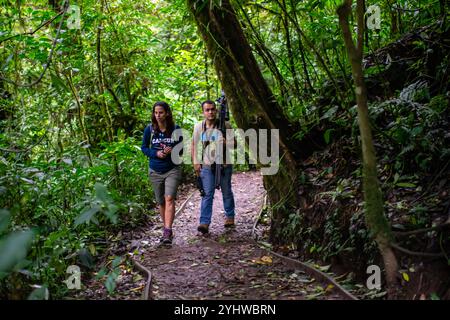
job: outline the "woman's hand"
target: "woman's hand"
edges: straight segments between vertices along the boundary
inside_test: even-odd
[[[163,149],[164,154],[167,156],[172,150],[172,148],[167,146]]]
[[[161,150],[157,151],[157,154],[156,154],[158,158],[163,159],[168,155],[166,154],[165,154],[163,150]]]

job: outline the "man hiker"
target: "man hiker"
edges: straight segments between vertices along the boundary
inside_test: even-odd
[[[200,222],[197,230],[203,234],[209,233],[209,226],[211,222],[213,204],[215,189],[215,165],[222,165],[222,172],[220,182],[220,188],[222,193],[225,215],[224,227],[229,228],[235,226],[235,203],[231,185],[232,167],[231,161],[229,157],[231,148],[235,146],[236,140],[227,141],[218,128],[217,112],[216,103],[210,100],[206,100],[201,104],[204,120],[196,124],[194,128],[191,153],[195,174],[200,177],[203,185],[204,195],[202,198],[200,212]],[[231,125],[225,121],[225,127],[231,130]],[[225,161],[219,159],[218,155],[222,155]],[[218,152],[219,148],[223,148],[222,152]]]

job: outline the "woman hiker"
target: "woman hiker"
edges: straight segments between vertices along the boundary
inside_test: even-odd
[[[171,244],[173,236],[172,226],[175,214],[175,201],[177,193],[177,189],[181,181],[181,177],[182,173],[180,165],[176,165],[173,161],[172,154],[173,147],[182,141],[183,137],[180,135],[177,139],[173,135],[174,131],[181,128],[175,125],[170,107],[166,102],[161,101],[154,103],[152,112],[151,123],[145,129],[141,149],[144,154],[149,157],[149,177],[152,184],[156,200],[159,205],[159,209],[164,228],[161,240],[162,244]]]

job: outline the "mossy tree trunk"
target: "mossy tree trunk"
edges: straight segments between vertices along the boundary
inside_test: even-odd
[[[187,0],[188,7],[194,18],[200,33],[206,45],[209,56],[213,62],[216,71],[228,100],[231,111],[238,126],[245,131],[250,128],[259,129],[279,129],[280,139],[279,143],[281,158],[277,175],[264,175],[264,182],[271,204],[279,204],[273,212],[272,239],[276,236],[273,231],[279,230],[279,226],[283,218],[296,206],[296,182],[296,164],[295,157],[299,150],[299,143],[292,138],[299,129],[289,122],[285,116],[281,107],[277,102],[266,82],[258,66],[250,46],[236,17],[236,13],[228,0],[224,0],[220,2]],[[268,145],[268,155],[272,151]]]
[[[338,8],[339,21],[343,34],[345,45],[350,59],[355,87],[356,97],[358,109],[358,119],[362,144],[363,168],[363,186],[365,205],[365,214],[367,226],[377,243],[384,262],[386,274],[386,279],[388,287],[388,292],[394,295],[397,284],[397,279],[398,263],[392,248],[390,244],[392,237],[390,225],[384,214],[382,194],[377,177],[377,165],[375,153],[368,114],[367,91],[363,76],[362,60],[363,54],[364,22],[364,5],[363,0],[357,0],[356,16],[357,22],[357,44],[353,42],[348,19],[351,13],[352,0],[345,0],[343,4]]]

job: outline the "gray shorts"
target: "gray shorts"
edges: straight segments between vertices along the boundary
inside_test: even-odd
[[[165,203],[165,196],[173,196],[176,200],[177,189],[181,181],[182,173],[181,166],[177,166],[165,173],[159,173],[149,168],[149,177],[151,182],[153,186],[154,191],[156,200],[161,205]]]

